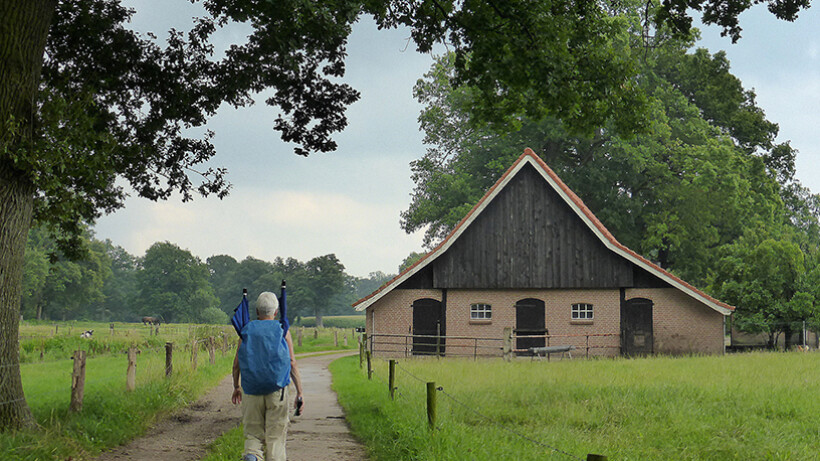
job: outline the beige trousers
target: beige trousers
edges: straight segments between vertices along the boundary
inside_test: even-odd
[[[285,448],[287,433],[288,419],[288,387],[266,395],[249,395],[243,393],[241,406],[245,440],[244,447],[244,454],[255,454],[259,460],[272,461],[286,461],[286,452]]]

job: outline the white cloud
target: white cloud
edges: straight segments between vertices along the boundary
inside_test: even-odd
[[[188,249],[203,259],[214,254],[226,253],[240,260],[248,255],[267,260],[277,257],[294,257],[304,261],[323,254],[335,253],[351,274],[364,275],[373,271],[395,272],[398,265],[407,254],[421,248],[421,235],[406,235],[398,226],[398,210],[388,205],[377,205],[357,200],[341,194],[303,191],[270,191],[262,189],[242,189],[234,192],[225,200],[201,199],[186,203],[173,200],[156,203],[141,199],[129,199],[126,209],[101,219],[96,227],[99,238],[110,238],[133,254],[142,255],[154,242],[166,240]]]

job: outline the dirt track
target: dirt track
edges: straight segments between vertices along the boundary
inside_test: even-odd
[[[185,461],[201,459],[207,452],[207,445],[222,434],[241,423],[239,407],[230,404],[232,385],[230,375],[216,387],[191,406],[175,413],[156,424],[142,437],[98,457],[97,461],[129,460],[138,461]],[[331,378],[327,367],[330,362],[351,352],[330,355],[298,358],[305,396],[305,410],[302,416],[292,419],[289,431],[287,448],[289,461],[328,460],[350,461],[367,460],[364,449],[350,434],[335,395],[330,388]]]

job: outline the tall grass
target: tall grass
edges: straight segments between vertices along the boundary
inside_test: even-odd
[[[136,390],[130,393],[125,390],[127,358],[124,354],[110,354],[88,359],[86,367],[85,396],[82,411],[78,414],[69,413],[72,361],[66,359],[23,364],[21,370],[25,395],[39,428],[0,434],[0,460],[17,460],[87,459],[104,449],[121,444],[142,433],[159,416],[189,404],[228,375],[234,354],[217,352],[215,365],[209,365],[207,352],[198,354],[198,369],[192,371],[190,351],[180,347],[174,351],[174,374],[171,380],[165,378],[165,360],[164,349],[151,349],[143,346],[137,360]]]
[[[74,350],[83,349],[92,357],[109,354],[118,354],[124,352],[131,346],[150,348],[161,348],[167,342],[173,342],[177,344],[189,344],[193,339],[202,340],[212,336],[221,341],[221,336],[224,332],[230,341],[234,341],[235,335],[231,326],[223,325],[165,324],[160,326],[158,335],[153,334],[153,328],[142,324],[116,323],[112,334],[108,323],[98,322],[73,322],[57,324],[38,322],[24,322],[20,328],[20,363],[28,363],[43,361],[61,360],[71,356]],[[95,330],[91,338],[81,338],[80,334],[87,330]]]
[[[820,398],[820,355],[793,353],[758,353],[715,357],[664,358],[545,362],[470,361],[457,359],[400,361],[396,380],[400,394],[394,403],[387,395],[387,362],[376,360],[376,377],[369,382],[354,356],[331,364],[335,388],[355,434],[363,440],[376,460],[515,460],[572,459],[544,445],[557,448],[583,460],[588,453],[602,454],[618,460],[784,460],[820,458]],[[438,392],[439,412],[438,427],[432,434],[426,427],[425,384],[411,377],[410,373],[424,381],[433,381],[461,404]]]

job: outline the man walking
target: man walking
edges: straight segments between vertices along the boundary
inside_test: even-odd
[[[243,461],[286,461],[285,447],[288,422],[289,384],[292,378],[297,393],[296,401],[302,403],[302,385],[294,354],[290,332],[285,333],[279,321],[274,318],[279,308],[279,301],[273,293],[263,292],[258,297],[256,306],[258,320],[252,321],[243,327],[240,333],[240,343],[233,365],[233,380],[234,388],[232,399],[234,404],[241,403],[245,440]]]

